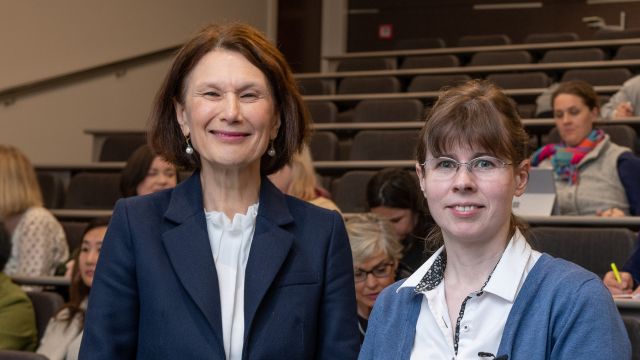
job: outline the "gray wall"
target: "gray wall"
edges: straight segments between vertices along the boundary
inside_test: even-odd
[[[82,0],[50,1],[24,0],[5,2],[0,7],[0,42],[2,49],[0,60],[0,91],[14,87],[139,55],[179,44],[205,24],[220,21],[245,21],[268,33],[271,38],[275,39],[277,0],[187,0],[179,1],[135,0],[86,1]],[[24,151],[35,164],[79,164],[91,161],[91,136],[84,134],[84,129],[124,129],[139,130],[145,127],[152,99],[170,62],[169,56],[108,72],[71,80],[0,103],[0,143],[15,145]]]

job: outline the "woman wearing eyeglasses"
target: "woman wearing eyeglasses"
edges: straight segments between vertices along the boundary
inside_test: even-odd
[[[394,282],[395,275],[402,252],[402,246],[399,241],[392,225],[389,221],[371,213],[355,215],[347,219],[346,226],[350,243],[354,266],[354,276],[358,317],[358,326],[361,337],[361,343],[364,338],[370,313],[378,296],[382,290]]]
[[[426,121],[419,138],[416,169],[422,190],[437,226],[428,238],[441,246],[412,276],[385,289],[378,298],[370,317],[368,330],[359,359],[629,359],[631,355],[630,343],[619,314],[607,290],[595,275],[573,264],[533,250],[527,241],[526,226],[512,214],[512,198],[525,192],[530,164],[526,154],[528,139],[513,102],[496,87],[487,82],[472,81],[441,93]]]

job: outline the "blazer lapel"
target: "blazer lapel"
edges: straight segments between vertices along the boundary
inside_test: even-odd
[[[247,335],[252,324],[258,307],[262,301],[267,291],[272,284],[287,256],[293,243],[294,238],[292,234],[282,229],[280,226],[293,222],[293,218],[290,213],[284,195],[264,176],[261,181],[260,202],[256,223],[256,227],[246,268],[245,279],[245,300],[244,304],[245,320],[245,346],[247,341]]]
[[[220,349],[224,353],[219,287],[217,274],[211,251],[203,208],[202,195],[199,172],[197,170],[191,177],[176,187],[174,191],[165,215],[166,219],[179,225],[163,233],[162,237],[163,243],[171,263],[179,280],[210,324]]]

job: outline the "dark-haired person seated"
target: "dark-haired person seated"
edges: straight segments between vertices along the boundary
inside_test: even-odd
[[[11,281],[11,280],[3,271],[11,253],[11,241],[8,233],[3,223],[0,221],[0,349],[7,350],[20,350],[33,351],[37,345],[37,330],[34,310],[31,302],[29,298],[22,289]]]
[[[615,217],[640,214],[640,160],[629,149],[613,143],[604,131],[593,128],[593,122],[598,118],[599,110],[598,96],[592,86],[582,81],[568,81],[560,84],[553,94],[551,98],[555,122],[562,142],[557,144],[547,144],[533,154],[531,160],[532,166],[552,168],[555,173],[557,198],[560,215],[596,215],[606,217]]]
[[[84,325],[84,316],[96,266],[104,237],[106,233],[109,220],[108,218],[101,218],[91,221],[83,234],[80,250],[74,257],[70,288],[70,299],[49,322],[36,352],[46,356],[51,360],[76,360],[78,356]]]
[[[635,286],[640,283],[640,247],[636,247],[635,251],[625,263],[619,273],[621,281],[619,283],[614,273],[610,271],[605,274],[603,281],[605,285],[613,295],[633,294],[640,296],[640,287]],[[637,241],[640,242],[640,234],[639,232]]]
[[[379,171],[368,182],[366,191],[367,203],[370,211],[390,221],[403,247],[402,255],[398,268],[398,279],[410,276],[436,249],[428,245],[425,239],[433,225],[433,220],[426,209],[424,199],[421,194],[417,178],[404,169],[396,168],[387,168]]]
[[[135,150],[127,161],[122,173],[120,186],[123,197],[127,197],[139,195],[147,195],[162,190],[175,187],[177,183],[177,170],[176,166],[170,163],[160,156],[155,154],[148,145],[144,145]]]

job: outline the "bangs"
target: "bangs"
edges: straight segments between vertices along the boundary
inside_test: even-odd
[[[462,103],[454,104],[450,109],[442,108],[436,109],[427,120],[425,131],[427,150],[433,157],[437,157],[452,153],[455,149],[462,149],[486,152],[491,155],[506,159],[512,160],[511,147],[509,143],[504,141],[510,138],[505,124],[506,120],[491,102],[481,98],[474,98]]]

